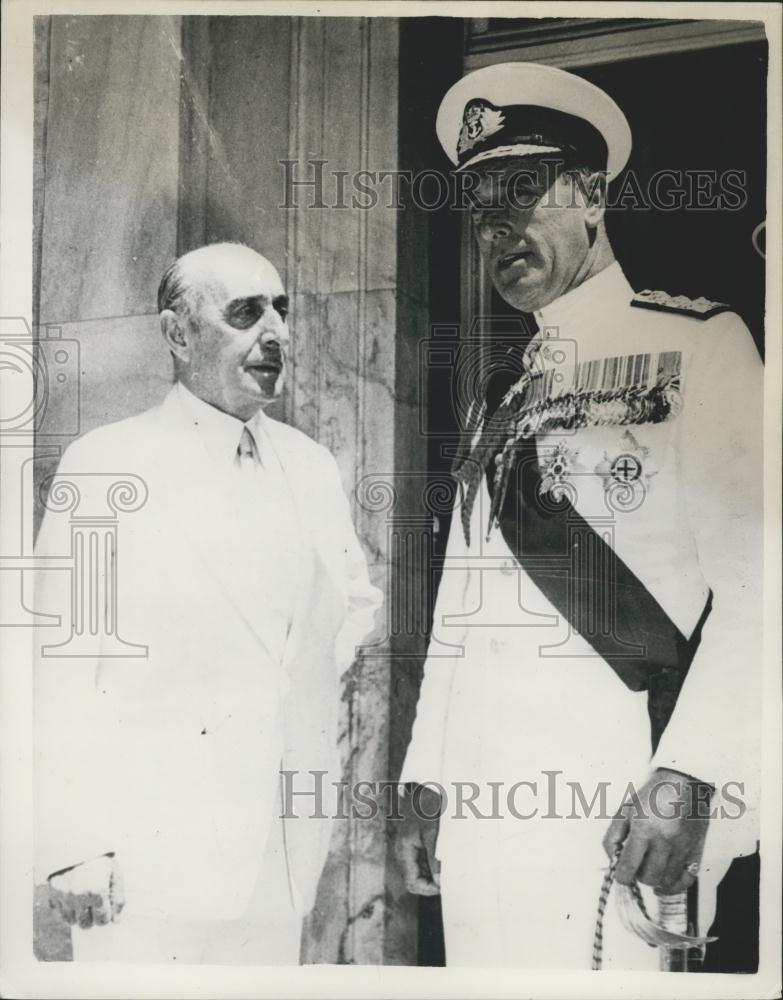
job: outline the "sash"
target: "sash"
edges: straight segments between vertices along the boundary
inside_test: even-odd
[[[681,688],[700,641],[702,629],[712,607],[711,593],[692,636],[687,639],[636,575],[565,497],[557,501],[539,491],[540,477],[534,441],[523,444],[516,470],[499,512],[498,523],[506,544],[528,576],[575,632],[579,633],[632,691],[647,690],[653,754],[674,709]],[[494,476],[487,474],[487,484],[492,496]]]
[[[475,449],[471,459],[461,455],[461,468],[454,470],[460,480],[468,481],[468,496],[476,490],[476,480],[485,473],[495,522],[519,565],[574,631],[582,636],[632,691],[647,690],[653,753],[657,748],[701,639],[702,628],[713,606],[711,593],[690,639],[683,635],[651,593],[602,536],[579,513],[565,493],[557,494],[542,489],[535,435],[519,438],[512,452],[499,446]],[[489,425],[503,409],[503,403],[495,410],[488,392]],[[498,465],[511,461],[506,478],[497,477]],[[469,517],[470,503],[462,518]]]

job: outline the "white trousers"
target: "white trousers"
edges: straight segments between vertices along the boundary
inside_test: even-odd
[[[441,873],[443,917],[447,966],[507,967],[535,969],[590,969],[596,912],[603,873],[599,870],[590,871],[562,868],[556,871],[515,865],[508,855],[482,858],[475,855],[463,864],[444,862]],[[624,930],[611,899],[603,918],[604,968],[653,971],[658,969],[658,951]],[[654,914],[656,910],[650,893],[648,912]]]
[[[498,637],[489,629],[470,633],[465,660],[455,669],[449,704],[449,729],[444,757],[448,765],[444,786],[448,801],[438,841],[447,965],[574,969],[590,969],[598,901],[608,861],[601,844],[611,818],[623,800],[629,781],[638,789],[649,776],[649,725],[645,692],[630,692],[597,658],[546,659],[516,635]],[[737,851],[732,844],[738,823],[716,819],[711,822],[700,875],[699,928],[705,934],[714,916],[715,889]],[[604,916],[604,969],[655,971],[659,963],[658,952],[622,926],[612,897]],[[456,782],[469,782],[478,789],[477,817],[459,804]],[[648,912],[654,920],[659,908],[654,894],[644,889]],[[491,785],[499,786],[498,808],[491,807]],[[596,793],[605,786],[605,800]],[[509,791],[520,784],[512,800]]]
[[[132,914],[121,914],[117,922],[85,930],[75,927],[72,936],[74,961],[238,965],[299,965],[302,917],[294,908],[290,892],[281,821],[276,811],[255,889],[247,911],[240,919],[223,921],[196,919],[189,921],[172,921],[149,918]]]
[[[441,888],[447,966],[512,967],[538,969],[590,969],[599,897],[608,858],[598,863],[587,842],[583,851],[555,850],[553,859],[539,842],[527,851],[519,837],[500,837],[474,844],[469,851],[453,851],[442,861]],[[610,970],[658,971],[660,953],[622,925],[616,906],[616,890],[613,886],[603,917],[603,969]],[[728,868],[730,857],[710,858],[706,851],[699,880],[699,932],[706,935],[714,918],[717,886]],[[649,887],[640,885],[650,919],[658,920],[658,899]]]

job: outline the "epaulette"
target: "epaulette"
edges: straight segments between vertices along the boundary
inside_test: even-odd
[[[644,290],[636,294],[631,301],[632,306],[686,315],[704,320],[723,312],[732,311],[732,307],[728,304],[709,300],[703,297],[691,299],[683,295],[673,296],[663,291]]]

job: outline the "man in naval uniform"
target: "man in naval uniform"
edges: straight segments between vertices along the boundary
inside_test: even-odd
[[[335,460],[325,448],[263,412],[284,387],[289,343],[288,302],[279,274],[270,261],[240,244],[217,244],[191,251],[172,264],[159,289],[160,329],[173,360],[174,383],[161,404],[142,414],[89,432],[67,449],[52,485],[37,550],[41,559],[69,555],[72,518],[104,512],[106,492],[125,477],[124,496],[142,494],[138,509],[119,516],[115,562],[105,572],[116,575],[115,616],[90,656],[78,655],[87,630],[70,613],[69,573],[41,571],[35,606],[40,612],[59,615],[63,625],[39,630],[35,688],[36,858],[39,880],[48,879],[51,903],[73,924],[74,960],[298,964],[302,918],[311,907],[329,839],[330,823],[305,816],[282,821],[279,771],[323,770],[326,782],[339,776],[336,724],[340,677],[372,626],[380,594],[370,583]],[[90,628],[96,634],[103,612],[89,604]],[[63,499],[78,497],[75,512]]]
[[[453,518],[413,733],[400,780],[418,785],[398,841],[409,890],[442,895],[447,964],[591,968],[599,891],[609,855],[621,886],[637,885],[654,920],[657,899],[676,899],[698,879],[699,931],[707,932],[715,912],[716,888],[733,858],[756,851],[752,804],[758,723],[762,367],[749,331],[727,305],[632,289],[612,251],[604,223],[606,184],[616,178],[632,150],[629,125],[617,105],[594,85],[555,68],[521,63],[488,67],[467,75],[447,92],[436,119],[439,140],[458,171],[474,173],[472,222],[481,257],[495,288],[510,306],[534,316],[538,329],[509,376],[490,379],[485,400],[472,410],[467,444],[454,466],[462,493]],[[596,939],[605,967],[655,968],[657,951],[627,931],[610,904]]]

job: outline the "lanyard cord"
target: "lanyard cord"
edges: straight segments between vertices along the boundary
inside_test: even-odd
[[[592,970],[601,971],[603,963],[603,926],[604,916],[612,885],[615,878],[615,872],[620,854],[619,849],[613,857],[607,870],[604,875],[599,896],[596,919],[593,945]],[[634,880],[631,885],[631,892],[644,917],[649,918],[643,898],[637,882]]]

